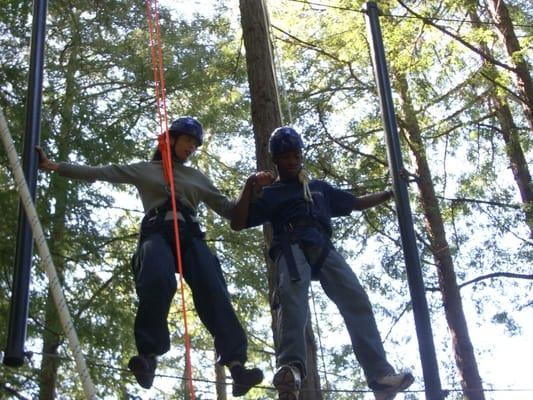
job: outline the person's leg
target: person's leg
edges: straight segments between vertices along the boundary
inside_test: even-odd
[[[296,265],[300,278],[298,281],[292,281],[285,256],[281,254],[278,259],[278,274],[279,279],[277,287],[279,303],[277,326],[277,362],[278,366],[289,364],[298,364],[305,376],[306,361],[305,332],[309,309],[308,306],[308,294],[311,277],[311,269],[301,248],[297,245],[291,246]]]
[[[139,299],[134,328],[134,334],[137,348],[139,355],[132,357],[128,364],[129,369],[133,372],[139,384],[145,388],[151,387],[157,363],[156,356],[163,354],[169,350],[170,343],[167,319],[170,305],[176,289],[175,264],[175,258],[164,237],[158,233],[153,233],[144,239],[139,247],[138,253],[139,261],[137,265],[138,269],[134,271],[136,290]]]
[[[264,377],[262,371],[256,368],[248,369],[244,367],[247,357],[247,338],[231,303],[225,280],[218,260],[212,253],[203,240],[193,238],[186,243],[183,259],[184,277],[191,289],[196,310],[200,318],[213,337],[219,363],[228,367],[234,380],[233,391],[233,396],[241,396],[248,392],[252,387],[260,383]]]
[[[247,362],[247,339],[244,331],[238,319],[231,303],[225,280],[222,274],[219,262],[203,240],[193,239],[186,244],[188,245],[183,257],[184,277],[191,290],[196,310],[203,323],[214,338],[215,346],[220,364],[227,365],[232,361]]]
[[[394,368],[388,363],[381,339],[375,320],[371,305],[367,295],[354,273],[342,256],[332,249],[329,253],[321,267],[318,277],[325,292],[328,296],[337,306],[344,320],[350,336],[355,355],[361,366],[369,383],[378,378],[393,372]]]
[[[140,354],[152,354],[161,355],[168,351],[170,347],[169,333],[167,319],[171,302],[176,290],[177,284],[175,273],[175,258],[164,237],[157,232],[144,239],[139,248],[140,268],[135,275],[136,292],[139,300],[134,329],[137,348]]]
[[[292,245],[291,248],[300,280],[292,281],[286,258],[282,253],[277,259],[278,271],[278,277],[277,294],[279,302],[277,321],[277,339],[276,348],[278,369],[274,377],[274,386],[278,389],[279,399],[296,400],[301,381],[306,375],[306,361],[305,328],[308,316],[308,293],[311,277],[311,269],[301,248],[297,245]]]

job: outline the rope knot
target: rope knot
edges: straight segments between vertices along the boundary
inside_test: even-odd
[[[308,202],[313,203],[313,200],[309,185],[310,178],[308,172],[303,168],[299,171],[298,176],[299,183],[300,182],[303,186],[304,194],[304,200]]]

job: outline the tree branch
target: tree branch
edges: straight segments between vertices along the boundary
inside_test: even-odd
[[[456,40],[463,45],[472,51],[479,55],[484,59],[493,64],[501,67],[511,72],[515,73],[518,71],[513,67],[501,62],[488,54],[477,48],[463,39],[459,36],[449,31],[445,28],[435,23],[430,19],[423,16],[417,13],[406,5],[402,0],[397,0],[399,4],[405,8],[408,12],[420,19],[425,23],[430,25]]]
[[[465,282],[459,285],[458,284],[459,289],[464,287],[484,280],[503,277],[503,278],[522,279],[529,280],[533,280],[533,274],[522,274],[506,272],[496,272],[485,275],[480,276],[473,279]],[[436,287],[426,287],[426,291],[433,292],[440,291],[440,288]]]
[[[495,206],[500,207],[516,209],[521,209],[521,205],[515,204],[510,204],[493,201],[483,200],[464,198],[448,198],[440,196],[436,196],[439,198],[443,200],[449,201],[453,203],[458,203],[463,202],[468,203],[483,204]]]

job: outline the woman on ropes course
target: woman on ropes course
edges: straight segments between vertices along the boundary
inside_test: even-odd
[[[273,239],[269,254],[276,263],[278,274],[275,301],[279,307],[278,339],[276,352],[278,368],[272,380],[281,400],[297,400],[301,383],[306,374],[306,356],[304,332],[308,314],[308,292],[311,280],[319,280],[326,294],[337,305],[347,327],[355,355],[363,369],[368,385],[374,392],[376,400],[392,400],[397,393],[406,389],[415,380],[410,372],[397,373],[387,360],[368,296],[350,267],[343,258],[334,248],[330,240],[332,233],[331,218],[348,215],[355,210],[363,210],[385,202],[393,197],[393,191],[388,191],[357,197],[347,191],[332,187],[328,183],[318,180],[309,181],[302,167],[302,155],[303,143],[299,134],[291,127],[279,127],[272,133],[269,143],[269,150],[280,176],[273,184],[263,187],[259,196],[254,196],[250,187],[244,187],[241,197],[241,201],[235,209],[231,227],[237,230],[270,222],[273,227]]]
[[[138,247],[132,261],[136,290],[139,301],[134,327],[134,334],[138,353],[129,360],[128,366],[142,388],[151,388],[154,379],[158,356],[167,352],[171,348],[167,320],[170,305],[177,288],[176,271],[176,252],[173,225],[173,213],[168,186],[164,177],[161,151],[157,148],[151,161],[126,165],[90,166],[51,162],[42,149],[37,147],[39,158],[39,168],[45,171],[57,171],[61,176],[93,182],[99,180],[120,184],[131,184],[136,186],[143,204],[145,214],[141,224]],[[206,244],[196,216],[197,207],[201,201],[221,216],[230,219],[237,202],[227,199],[203,173],[184,164],[202,143],[204,131],[200,122],[190,117],[181,117],[172,122],[169,132],[179,222],[179,235],[184,279],[190,287],[198,316],[213,337],[219,364],[229,368],[233,381],[233,396],[242,396],[263,380],[263,372],[257,368],[247,368],[243,365],[247,360],[247,338],[232,306],[218,259],[212,253]],[[270,174],[258,173],[249,177],[246,183],[247,191],[271,182]]]

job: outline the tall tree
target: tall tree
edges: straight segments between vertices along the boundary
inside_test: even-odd
[[[268,13],[263,0],[245,1],[240,1],[241,19],[246,56],[251,98],[251,110],[255,141],[257,170],[273,170],[273,165],[268,152],[268,142],[271,132],[276,128],[282,125],[282,116],[274,64],[272,44],[270,38],[270,27]],[[307,400],[322,399],[316,361],[316,346],[311,324],[308,322],[306,329],[306,339],[308,360],[308,374],[302,385],[302,393],[301,397]],[[278,273],[274,264],[268,257],[268,247],[272,239],[272,232],[270,227],[264,227],[264,251],[267,267],[271,305],[275,303],[274,294],[276,279]],[[278,331],[278,310],[272,309],[272,325],[275,339]]]
[[[321,151],[327,151],[328,157],[317,160],[331,179],[340,179],[345,185],[346,173],[342,168],[339,147],[358,155],[359,159],[380,154],[371,127],[375,127],[374,108],[365,99],[371,87],[366,78],[368,73],[362,66],[366,60],[360,25],[356,23],[357,7],[353,2],[340,4],[342,11],[336,13],[327,7],[300,6],[297,19],[285,19],[285,29],[278,29],[281,37],[288,44],[286,53],[294,54],[290,68],[285,70],[293,85],[292,105],[302,110],[303,117],[297,121],[306,127],[305,133],[316,143],[316,156]],[[415,113],[427,163],[443,169],[430,156],[446,153],[451,147],[451,154],[468,145],[460,137],[493,116],[481,106],[485,98],[479,86],[479,81],[454,73],[453,68],[458,66],[469,71],[476,69],[476,65],[449,40],[435,40],[425,25],[401,18],[385,3],[379,3],[384,7],[386,44],[394,67],[409,75],[408,94],[416,100]],[[456,256],[456,249],[466,238],[457,229],[445,199],[443,207],[438,195],[434,192],[436,204],[442,208],[440,231],[451,230],[453,243],[444,235],[449,247],[448,262]],[[480,273],[490,265],[472,260],[468,267],[461,265],[457,273],[451,269],[456,288],[449,295],[461,301],[457,279],[475,271]],[[311,117],[308,104],[315,104],[331,121],[326,120],[322,127],[309,123]],[[457,14],[446,15],[448,5],[431,3],[424,14],[453,18]],[[429,180],[439,185],[439,191],[447,189],[448,173],[445,154],[444,169]],[[348,134],[341,135],[333,123],[346,119],[351,111],[355,116],[350,121]],[[320,137],[329,124],[333,133],[327,136],[339,146],[334,150],[325,150],[328,142]],[[424,262],[433,264],[426,258],[433,248],[432,241],[422,242]],[[472,348],[470,360],[460,360],[459,369],[473,364],[477,369],[475,353]],[[352,101],[344,94],[352,87],[346,82],[354,82],[356,93]],[[359,174],[353,174],[356,181],[369,176],[366,169],[361,169]],[[418,228],[429,236],[433,233],[428,228],[427,218],[423,218],[426,225]],[[480,198],[493,195],[489,190],[476,192]],[[352,79],[335,80],[343,72]],[[433,281],[434,274],[427,270],[428,283]],[[479,375],[474,369],[473,379],[480,382]],[[341,109],[345,112],[341,118],[336,113]],[[361,117],[361,109],[365,110],[367,118]],[[375,162],[367,164],[378,170]],[[455,318],[465,320],[464,314]],[[357,166],[366,164],[358,160]],[[379,230],[387,235],[386,228]],[[288,14],[285,7],[281,13]],[[472,216],[464,215],[466,221]],[[474,146],[471,157],[475,157]],[[358,170],[353,164],[351,170]],[[474,385],[479,391],[481,385]],[[306,92],[303,88],[313,88]],[[377,229],[375,222],[371,228]],[[299,74],[302,79],[295,78]]]
[[[523,108],[525,117],[529,125],[531,132],[533,132],[533,81],[531,75],[530,67],[528,63],[516,34],[507,4],[504,0],[488,0],[489,9],[492,17],[495,23],[510,60],[515,67],[514,72],[521,103]]]
[[[143,1],[113,2],[95,4],[57,2],[50,5],[48,24],[49,38],[46,57],[43,123],[43,145],[53,159],[93,164],[121,163],[148,158],[156,134],[147,135],[153,126],[154,105],[150,91],[152,76],[149,64],[144,6]],[[40,215],[53,240],[53,251],[56,264],[62,272],[66,294],[72,309],[76,311],[75,324],[92,367],[91,372],[102,396],[136,391],[131,374],[124,374],[122,370],[134,348],[131,332],[134,303],[129,259],[135,245],[136,215],[121,219],[106,213],[112,208],[112,199],[107,189],[54,176],[41,175],[39,199]],[[246,103],[241,107],[240,85],[244,82],[244,70],[236,68],[239,44],[231,37],[230,26],[224,18],[209,19],[198,17],[190,21],[173,19],[165,9],[160,9],[161,29],[167,72],[167,92],[171,114],[196,115],[208,130],[214,126],[224,135],[242,124],[232,122],[232,115],[243,115]],[[28,343],[32,348],[43,342],[37,361],[43,360],[39,379],[34,368],[29,375],[42,389],[35,389],[31,380],[11,379],[33,397],[51,398],[59,396],[76,397],[81,393],[66,359],[63,336],[56,322],[55,311],[47,300],[44,276],[40,270],[35,269],[36,290],[32,292]],[[15,97],[23,82],[15,82],[16,71],[3,62],[0,73],[12,79],[2,83],[2,102],[10,98],[9,114],[16,127],[21,125]],[[12,43],[2,42],[10,53],[23,38],[28,39],[26,31],[19,27],[7,30]],[[27,21],[28,8],[18,6],[15,13],[1,17],[14,27],[19,20]],[[7,258],[2,257],[2,289],[9,280]],[[15,3],[3,2],[8,10]],[[179,356],[172,367],[182,364]],[[2,195],[2,204],[10,199]],[[169,364],[175,360],[169,355]]]
[[[418,181],[422,207],[427,225],[431,251],[435,260],[438,274],[444,309],[451,335],[456,362],[461,375],[461,382],[464,392],[465,398],[473,400],[480,400],[484,399],[483,387],[463,308],[452,257],[448,240],[446,236],[444,223],[434,188],[433,181],[419,125],[410,95],[410,91],[406,75],[398,74],[394,77],[401,101],[401,121],[400,125],[416,160]]]
[[[510,166],[524,206],[524,211],[530,231],[530,237],[533,238],[533,185],[528,165],[521,141],[521,137],[520,132],[514,120],[506,91],[502,91],[497,82],[503,82],[503,78],[495,66],[488,61],[484,59],[484,75],[486,78],[490,89],[488,95],[490,100],[494,105],[496,115],[499,125],[499,131],[505,144],[506,153],[509,159]],[[483,30],[482,22],[477,11],[477,2],[466,2],[466,6],[469,17],[477,29]],[[485,40],[481,39],[479,43],[480,48],[484,54],[491,54],[491,51]],[[527,106],[524,113],[527,115]],[[480,39],[485,36],[479,35]],[[503,3],[502,7],[506,7]]]

